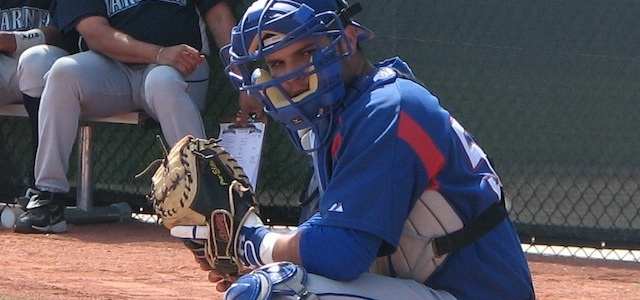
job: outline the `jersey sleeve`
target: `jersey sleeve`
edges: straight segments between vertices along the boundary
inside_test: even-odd
[[[368,99],[353,104],[342,115],[344,116],[333,145],[331,174],[320,204],[320,209],[323,214],[323,224],[360,230],[378,236],[386,242],[379,255],[389,254],[396,247],[405,222],[413,204],[419,196],[431,183],[430,179],[441,169],[444,163],[443,149],[436,140],[442,140],[449,118],[448,113],[439,107],[437,99],[424,91],[420,86],[407,80],[399,80],[373,92]],[[420,157],[402,135],[407,132],[420,135],[419,146],[425,149],[429,166],[425,166]],[[422,118],[431,120],[428,125],[433,127],[430,131],[411,123],[405,112],[412,110],[421,110]],[[398,81],[404,82],[402,89],[398,88]],[[417,105],[422,107],[411,107]]]
[[[48,24],[46,25],[51,26],[53,26],[57,28],[59,28],[58,17],[57,18],[56,5],[57,7],[56,1],[52,1],[49,6],[48,10],[50,13],[51,18]]]
[[[91,16],[102,16],[106,17],[106,11],[105,2],[100,0],[58,0],[56,8],[59,28],[62,32],[67,33],[75,29],[77,23],[84,18]]]
[[[376,257],[377,250],[382,242],[377,236],[361,231],[344,228],[320,225],[315,222],[310,222],[305,224],[300,241],[300,251],[302,264],[309,272],[340,281],[347,281],[354,280],[363,273],[367,271]]]

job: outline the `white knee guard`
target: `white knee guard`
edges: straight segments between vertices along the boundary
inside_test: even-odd
[[[270,300],[275,295],[290,296],[296,299],[314,300],[319,298],[315,295],[310,293],[304,285],[307,279],[307,271],[302,267],[289,262],[275,262],[261,267],[239,278],[226,292],[224,298],[226,300]]]

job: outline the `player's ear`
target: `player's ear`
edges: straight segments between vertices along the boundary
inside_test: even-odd
[[[344,39],[344,42],[349,43],[350,47],[345,49],[352,49],[353,52],[355,52],[357,48],[357,42],[358,44],[357,35],[357,31],[355,27],[350,25],[346,27],[345,27],[344,31],[345,33],[346,39]]]

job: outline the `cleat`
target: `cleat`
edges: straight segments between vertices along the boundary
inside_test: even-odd
[[[28,188],[24,196],[18,197],[15,201],[16,205],[23,210],[26,210],[26,207],[31,198],[39,193],[39,191],[35,189],[31,188]]]
[[[54,199],[54,193],[29,189],[26,196],[31,196],[26,206],[26,211],[19,216],[14,228],[14,232],[19,233],[62,233],[67,231],[67,224],[64,218],[64,205]]]

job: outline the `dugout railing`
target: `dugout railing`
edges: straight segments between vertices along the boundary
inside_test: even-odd
[[[510,215],[526,248],[545,254],[616,258],[640,261],[634,250],[640,249],[640,164],[640,106],[638,100],[640,93],[639,27],[640,1],[507,1],[363,0],[364,11],[356,18],[376,33],[376,38],[364,45],[364,51],[373,61],[396,55],[408,62],[416,74],[475,138],[494,161],[511,204]],[[149,187],[148,178],[133,179],[153,159],[163,156],[155,137],[157,130],[113,124],[99,124],[94,127],[94,198],[97,203],[127,201],[138,212],[149,212],[150,206],[144,197]],[[257,191],[264,214],[272,224],[296,224],[299,211],[298,201],[309,172],[309,157],[295,151],[283,130],[273,122],[269,122]],[[28,164],[29,134],[27,120],[0,117],[0,197],[10,197],[24,192]],[[235,115],[236,95],[223,75],[216,57],[212,55],[209,60],[213,67],[207,110],[204,114],[205,128],[210,136],[217,136],[219,119]],[[75,161],[72,157],[69,177],[75,183]],[[249,1],[236,2],[238,13]],[[613,252],[614,247],[627,252]]]

